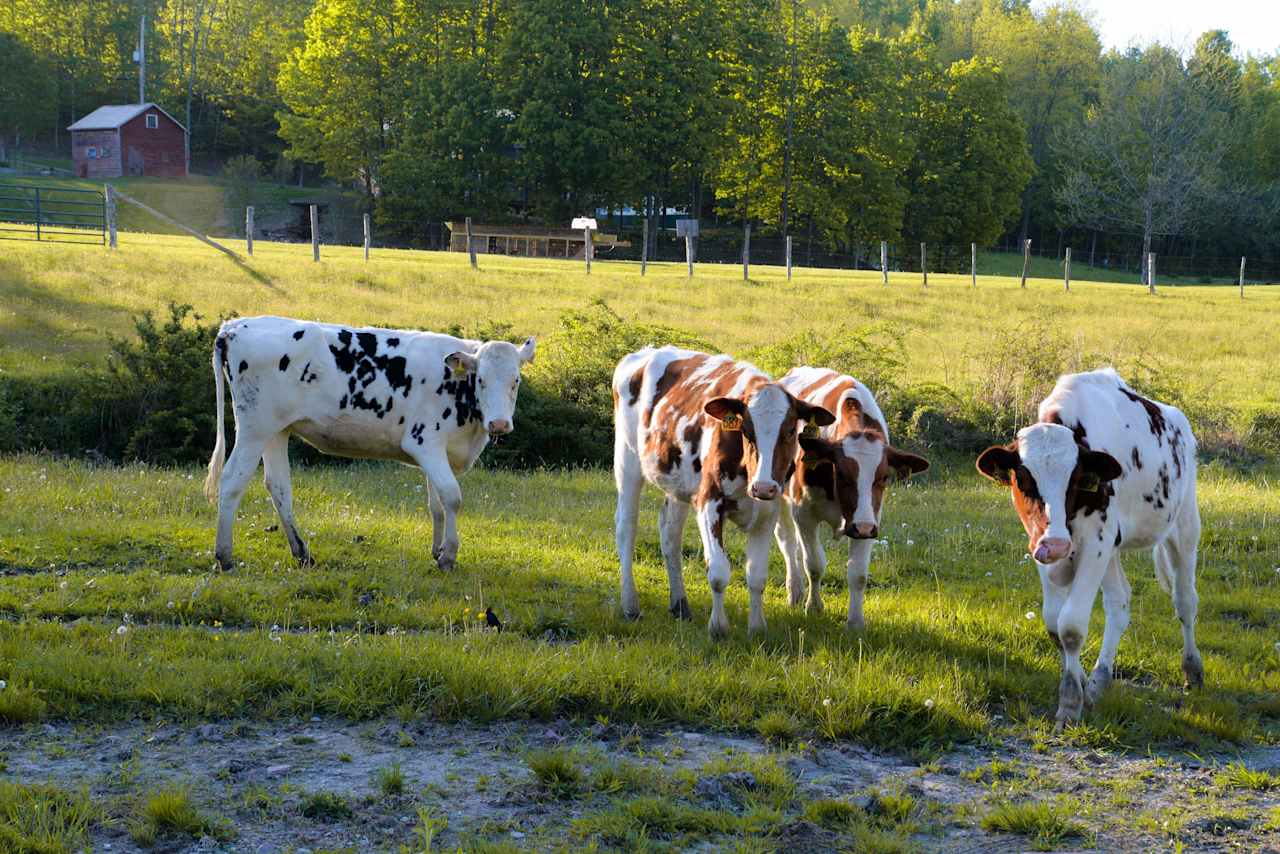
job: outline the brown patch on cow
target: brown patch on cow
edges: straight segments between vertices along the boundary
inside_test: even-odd
[[[630,395],[629,405],[634,406],[638,403],[644,377],[645,367],[640,367],[631,377],[628,384],[628,388]]]
[[[807,401],[818,390],[829,383],[838,376],[835,371],[827,369],[820,373],[820,378],[801,390],[796,396]],[[829,405],[828,410],[835,412]]]
[[[668,392],[687,379],[688,374],[703,364],[708,359],[706,355],[700,354],[683,359],[672,360],[666,367],[662,375],[656,382],[654,394],[642,416],[644,426],[649,427],[653,415]]]
[[[1156,403],[1121,386],[1120,391],[1132,401],[1140,404],[1146,410],[1151,434],[1156,437],[1161,444],[1164,435],[1167,430],[1167,424],[1163,412]]]
[[[1068,654],[1075,654],[1079,652],[1083,639],[1079,631],[1073,628],[1069,628],[1061,633],[1061,645],[1063,650]]]
[[[1055,409],[1049,411],[1045,416],[1040,419],[1041,423],[1050,423],[1060,425],[1064,424],[1061,419],[1060,410]]]

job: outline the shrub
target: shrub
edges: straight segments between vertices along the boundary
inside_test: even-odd
[[[352,808],[346,799],[338,793],[326,791],[319,791],[306,794],[302,799],[301,814],[306,817],[326,822],[331,822],[349,819],[353,814]]]
[[[264,177],[265,167],[255,156],[245,154],[228,159],[223,168],[223,176],[227,180],[229,205],[236,212],[253,203],[255,186]]]
[[[0,689],[0,722],[11,724],[23,724],[36,722],[43,718],[48,706],[31,684],[13,680]]]
[[[904,350],[901,333],[884,324],[875,324],[856,328],[839,327],[820,336],[815,330],[804,331],[774,344],[750,350],[745,356],[777,379],[793,368],[804,365],[826,367],[855,377],[871,389],[879,402],[881,397],[891,394],[904,361]]]
[[[1028,801],[1019,803],[1007,802],[998,805],[981,819],[981,827],[990,831],[1010,833],[1032,837],[1043,851],[1067,838],[1083,836],[1085,831],[1081,825],[1071,820],[1071,814],[1066,807],[1042,802]]]
[[[531,753],[526,760],[529,767],[541,787],[558,798],[567,798],[575,796],[582,787],[584,774],[567,751],[544,750]]]
[[[226,826],[203,815],[192,800],[188,790],[180,788],[170,788],[153,792],[142,802],[136,822],[131,832],[136,841],[154,840],[167,834],[178,834],[196,838],[211,836],[218,839],[230,838],[230,831]]]

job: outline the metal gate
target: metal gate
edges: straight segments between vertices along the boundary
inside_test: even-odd
[[[103,191],[30,185],[0,183],[0,239],[48,241],[52,242],[105,244],[107,240],[107,223],[105,195]]]

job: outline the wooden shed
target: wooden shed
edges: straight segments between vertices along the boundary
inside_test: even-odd
[[[129,176],[185,177],[189,171],[187,129],[163,109],[153,103],[102,106],[69,126],[75,175],[82,178],[107,178]]]
[[[496,254],[529,257],[582,258],[585,250],[585,236],[582,230],[529,225],[494,225],[472,224],[473,249],[479,254]],[[445,222],[451,233],[449,250],[461,252],[467,251],[465,222]],[[593,236],[593,245],[599,249],[630,246],[629,241],[619,241],[617,235],[595,232]]]

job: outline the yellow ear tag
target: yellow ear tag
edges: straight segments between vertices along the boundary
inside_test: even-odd
[[[724,416],[719,423],[722,430],[731,431],[739,431],[741,428],[741,416],[735,413],[731,413]]]
[[[1095,474],[1087,473],[1082,475],[1077,486],[1077,489],[1084,492],[1098,492],[1101,484],[1100,478]]]
[[[820,429],[816,423],[808,421],[802,431],[801,435],[806,438],[818,438],[820,434]]]
[[[813,471],[821,465],[823,461],[818,459],[807,457],[802,457],[802,463],[805,471]]]

